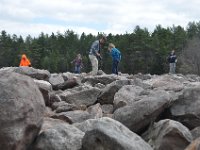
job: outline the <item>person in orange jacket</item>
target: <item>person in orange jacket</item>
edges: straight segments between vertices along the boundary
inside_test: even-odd
[[[24,53],[21,58],[20,65],[18,66],[26,66],[31,67],[31,62],[30,61]]]

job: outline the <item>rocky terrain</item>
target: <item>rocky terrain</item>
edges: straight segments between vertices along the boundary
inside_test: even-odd
[[[47,70],[42,70],[26,67],[9,67],[0,69],[0,150],[196,150],[200,149],[200,77],[196,75],[180,75],[182,74],[170,75],[166,74],[162,75],[138,74],[134,75],[124,74],[118,76],[105,74],[100,70],[96,76],[90,76],[84,73],[80,74],[72,74],[71,72],[50,74]]]

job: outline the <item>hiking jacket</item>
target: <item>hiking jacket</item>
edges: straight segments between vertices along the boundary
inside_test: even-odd
[[[82,66],[82,59],[77,58],[73,60],[73,62],[75,65],[76,66]]]
[[[31,66],[31,64],[29,60],[24,53],[21,58],[20,65],[18,66]]]
[[[175,63],[177,58],[175,54],[170,54],[168,57],[168,62],[171,63]]]
[[[121,52],[116,48],[112,48],[111,51],[111,55],[114,62],[115,60],[120,61],[121,59]]]
[[[89,54],[92,55],[97,56],[96,53],[97,51],[99,54],[100,48],[100,44],[99,40],[96,40],[96,42],[95,40],[91,46]]]

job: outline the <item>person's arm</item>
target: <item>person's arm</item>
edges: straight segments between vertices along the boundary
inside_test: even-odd
[[[27,59],[28,63],[28,66],[31,67],[31,63],[29,59]]]
[[[75,62],[75,59],[71,61],[71,64]]]
[[[119,50],[119,61],[121,61],[121,52]]]
[[[97,51],[95,51],[97,56],[101,57],[99,56],[101,56],[99,52]]]
[[[102,58],[101,53],[100,55],[98,48],[96,51],[95,49],[95,54],[98,59],[101,60],[102,60]]]
[[[175,54],[175,63],[177,63],[177,58]]]

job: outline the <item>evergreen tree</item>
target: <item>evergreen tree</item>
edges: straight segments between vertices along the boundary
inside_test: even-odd
[[[168,63],[166,58],[171,50],[175,49],[178,59],[184,55],[184,59],[186,60],[185,49],[187,49],[188,41],[191,43],[196,43],[191,40],[200,38],[200,22],[189,22],[186,30],[180,26],[175,26],[164,28],[160,25],[157,25],[152,33],[149,32],[147,28],[142,29],[139,25],[135,27],[132,33],[118,34],[114,35],[110,33],[107,36],[107,43],[102,47],[101,54],[103,57],[103,63],[102,68],[104,72],[111,73],[112,60],[108,53],[107,47],[108,43],[114,43],[116,47],[122,52],[122,59],[119,66],[121,72],[133,74],[141,72],[143,73],[160,74],[168,72]],[[42,33],[37,37],[33,38],[29,35],[24,39],[20,36],[7,34],[6,31],[1,31],[0,36],[0,67],[15,66],[19,66],[20,59],[22,54],[25,53],[31,61],[33,68],[46,69],[52,72],[59,72],[74,71],[74,66],[70,63],[79,52],[82,56],[84,67],[81,71],[89,72],[91,69],[91,65],[88,56],[89,50],[91,45],[100,35],[105,33],[100,33],[96,36],[89,34],[87,35],[83,32],[80,36],[71,30],[67,30],[63,33],[58,32],[50,35]],[[176,65],[178,65],[177,69],[182,66],[181,61]],[[198,57],[199,50],[196,51]]]

